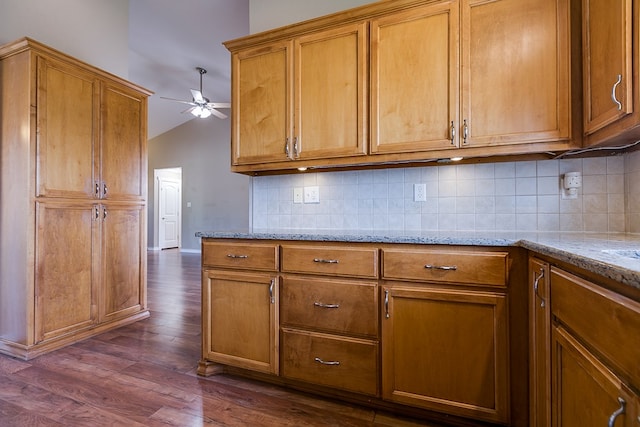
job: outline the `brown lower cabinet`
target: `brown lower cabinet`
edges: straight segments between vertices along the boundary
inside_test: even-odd
[[[203,348],[198,373],[204,375],[226,371],[407,414],[463,425],[476,425],[480,423],[527,426],[526,305],[526,294],[510,293],[517,282],[524,282],[525,256],[513,249],[416,245],[203,238]]]
[[[530,256],[529,264],[530,268],[531,382],[531,425],[564,427],[581,426],[638,427],[640,422],[638,409],[640,378],[640,303],[636,300],[623,296],[592,279],[587,279],[554,264],[554,260],[544,260]]]

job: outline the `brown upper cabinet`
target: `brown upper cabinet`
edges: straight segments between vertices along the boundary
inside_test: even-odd
[[[245,49],[233,53],[232,102],[232,161],[234,165],[331,158],[365,154],[367,138],[366,125],[366,27],[363,22],[315,32],[291,39]]]
[[[571,24],[580,20],[576,0],[398,0],[380,2],[224,43],[232,55],[232,171],[250,173],[307,167],[330,168],[434,160],[438,158],[519,155],[568,150],[580,146],[581,110],[574,98],[580,99],[578,67],[571,67],[578,60],[579,44],[571,41],[580,27]]]
[[[569,15],[568,2],[561,0],[510,0],[492,1],[463,0],[432,3],[422,7],[386,15],[371,20],[371,153],[405,153],[417,151],[499,146],[568,141],[571,137]],[[493,154],[514,152],[512,148],[503,148]]]
[[[584,108],[584,123],[585,145],[589,146],[606,144],[619,145],[637,141],[640,137],[640,127],[639,64],[638,44],[639,36],[639,3],[631,0],[623,0],[612,2],[605,0],[583,0],[582,4]]]

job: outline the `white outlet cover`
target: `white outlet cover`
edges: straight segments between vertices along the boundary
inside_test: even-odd
[[[425,202],[426,200],[426,184],[422,183],[420,184],[414,184],[414,201],[419,202]]]
[[[303,188],[301,187],[294,187],[293,192],[293,203],[299,204],[303,203]]]
[[[317,186],[306,186],[308,187],[304,187],[304,203],[306,204],[315,203],[319,203],[319,187]]]

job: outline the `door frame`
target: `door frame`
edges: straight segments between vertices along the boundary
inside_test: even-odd
[[[180,181],[180,188],[182,189],[182,167],[170,167],[166,168],[158,168],[154,169],[154,195],[153,218],[153,240],[152,238],[153,245],[152,250],[160,250],[159,232],[160,216],[159,201],[160,181],[160,177],[164,174],[170,173],[171,175]],[[178,207],[178,214],[179,218],[178,225],[178,249],[181,249],[182,245],[182,190],[180,191]]]

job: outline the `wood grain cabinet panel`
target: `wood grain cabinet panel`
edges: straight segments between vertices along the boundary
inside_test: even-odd
[[[282,272],[317,274],[349,277],[378,278],[378,249],[376,248],[318,245],[303,246],[297,245],[282,245]]]
[[[324,159],[365,154],[367,148],[366,59],[367,55],[365,23],[358,23],[322,30],[256,47],[254,46],[232,52],[232,169],[241,170],[236,166],[251,165],[256,169],[271,168],[268,163]]]
[[[393,284],[383,286],[382,343],[382,387],[383,399],[474,419],[505,423],[509,420],[509,356],[507,332],[507,304],[505,294],[433,288]]]
[[[622,0],[611,3],[605,0],[582,0],[583,98],[585,146],[604,145],[618,146],[634,142],[640,139],[640,96],[638,96],[640,85],[640,49],[637,42],[640,34],[640,5],[637,1]]]
[[[284,328],[282,332],[282,375],[285,377],[369,395],[377,395],[377,372],[378,348],[377,343],[367,340],[361,340],[289,329]]]
[[[287,276],[281,282],[280,300],[281,304],[281,325],[289,327],[296,327],[342,334],[377,338],[378,325],[377,282],[353,281],[308,277],[302,278]]]
[[[102,332],[149,316],[146,301],[146,237],[147,145],[146,124],[148,91],[28,38],[0,47],[0,245],[13,250],[0,252],[0,352],[27,359]]]
[[[468,285],[484,285],[500,287],[505,287],[508,280],[508,252],[480,252],[431,249],[400,248],[385,248],[382,252],[383,261],[382,268],[382,275],[384,279],[437,282],[444,283],[456,283]]]
[[[218,270],[203,270],[203,287],[202,292],[203,306],[202,327],[203,325],[202,370],[210,361],[251,370],[275,374],[279,374],[278,297],[278,277],[269,273],[254,273]]]
[[[279,245],[268,243],[257,243],[253,242],[245,243],[214,242],[206,240],[202,242],[202,265],[212,267],[250,270],[273,271],[277,271],[279,267]]]
[[[638,396],[628,389],[621,380],[576,340],[573,336],[560,326],[553,329],[553,360],[552,425],[559,427],[576,427],[608,425],[618,427],[628,427],[637,426],[639,421],[635,412],[635,406]]]

